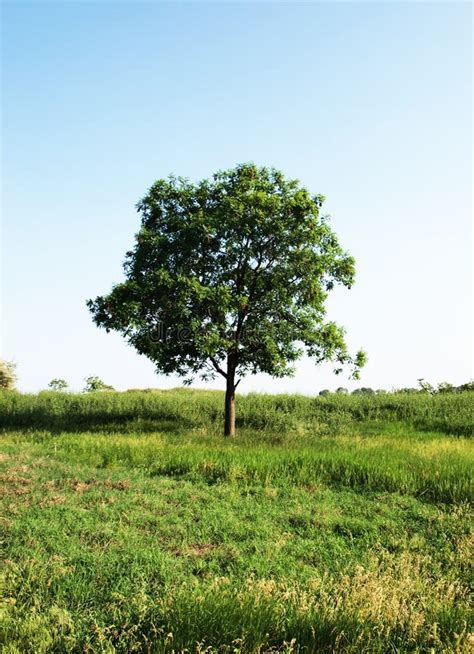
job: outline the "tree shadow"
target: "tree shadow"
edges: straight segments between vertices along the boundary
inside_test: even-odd
[[[172,435],[178,435],[199,426],[197,422],[181,416],[168,416],[145,417],[134,415],[125,415],[121,416],[105,413],[96,413],[89,415],[65,415],[55,416],[48,412],[36,411],[33,415],[28,412],[20,412],[4,417],[0,417],[0,429],[5,430],[12,430],[29,432],[33,430],[45,430],[52,433],[108,433],[113,434],[122,433],[146,433],[165,432]]]

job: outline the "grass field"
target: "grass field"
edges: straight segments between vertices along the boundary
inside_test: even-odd
[[[470,652],[473,647],[469,594],[473,538],[472,505],[472,393],[317,397],[247,395],[237,399],[237,438],[227,441],[221,436],[223,399],[221,393],[176,390],[159,392],[25,395],[11,392],[0,393],[0,478],[2,513],[2,652],[17,652],[313,652]]]

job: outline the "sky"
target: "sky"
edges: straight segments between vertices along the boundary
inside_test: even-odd
[[[122,263],[140,223],[134,206],[156,179],[175,173],[195,181],[241,162],[275,166],[327,199],[324,207],[342,244],[357,260],[357,281],[351,290],[335,289],[328,301],[328,316],[346,327],[350,350],[365,349],[370,359],[358,383],[332,374],[332,367],[302,359],[293,378],[274,380],[264,374],[244,379],[238,390],[315,394],[325,388],[369,386],[388,389],[417,385],[418,378],[460,384],[472,378],[471,180],[472,176],[472,9],[470,3],[380,2],[347,3],[219,2],[15,2],[2,2],[2,236],[1,357],[16,361],[21,391],[40,391],[55,377],[66,378],[72,389],[81,390],[86,376],[95,374],[118,389],[180,386],[180,378],[158,375],[152,363],[139,355],[116,334],[108,334],[93,324],[85,303],[123,279]],[[207,386],[222,388],[220,378]]]

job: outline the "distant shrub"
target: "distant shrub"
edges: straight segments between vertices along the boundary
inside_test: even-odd
[[[447,382],[443,382],[438,385],[438,386],[436,390],[437,393],[441,393],[454,392],[455,390],[455,386]]]
[[[15,363],[6,361],[0,358],[0,389],[7,390],[14,390],[16,385],[17,378],[15,373],[16,365]]]
[[[365,387],[361,387],[363,388],[355,389],[352,393],[352,395],[374,395],[375,391],[371,388]]]
[[[470,381],[455,388],[456,392],[474,392],[474,381]]]
[[[325,389],[319,392],[319,396],[323,397],[327,396],[331,394],[329,390],[327,389]]]

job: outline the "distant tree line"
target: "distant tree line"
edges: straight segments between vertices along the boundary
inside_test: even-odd
[[[112,391],[115,390],[113,386],[109,385],[104,382],[97,376],[93,375],[85,378],[85,385],[82,392]],[[51,390],[59,392],[67,390],[69,386],[66,380],[59,378],[55,378],[49,382],[48,387]]]
[[[460,392],[474,392],[474,381],[472,380],[466,383],[456,386],[447,382],[442,382],[437,385],[432,385],[421,378],[418,381],[418,387],[407,387],[388,391],[384,389],[373,389],[369,387],[364,387],[358,388],[349,393],[348,389],[341,387],[337,388],[335,392],[325,389],[319,392],[319,396],[323,397],[334,394],[368,395],[383,394],[416,394],[420,393],[429,394],[453,393]]]
[[[0,390],[16,390],[17,375],[16,372],[16,363],[0,359]],[[85,378],[83,392],[114,391],[113,386],[107,384],[101,380],[98,376],[93,375]],[[48,390],[56,392],[63,392],[69,389],[69,383],[64,378],[53,378],[48,384]]]
[[[418,381],[418,387],[406,387],[389,391],[384,389],[373,389],[369,387],[361,387],[350,392],[346,387],[340,387],[333,391],[326,389],[320,391],[318,395],[322,397],[335,394],[348,395],[413,394],[435,394],[465,392],[474,392],[474,379],[458,386],[443,381],[437,385],[432,385],[421,377]],[[0,359],[0,390],[15,390],[17,378],[16,371],[16,364]],[[115,391],[114,387],[105,383],[97,375],[92,375],[85,378],[84,393],[106,391]],[[69,386],[68,382],[62,378],[53,378],[48,385],[49,391],[62,392],[68,390]],[[150,392],[157,389],[136,389],[130,389],[130,391],[145,392]]]

